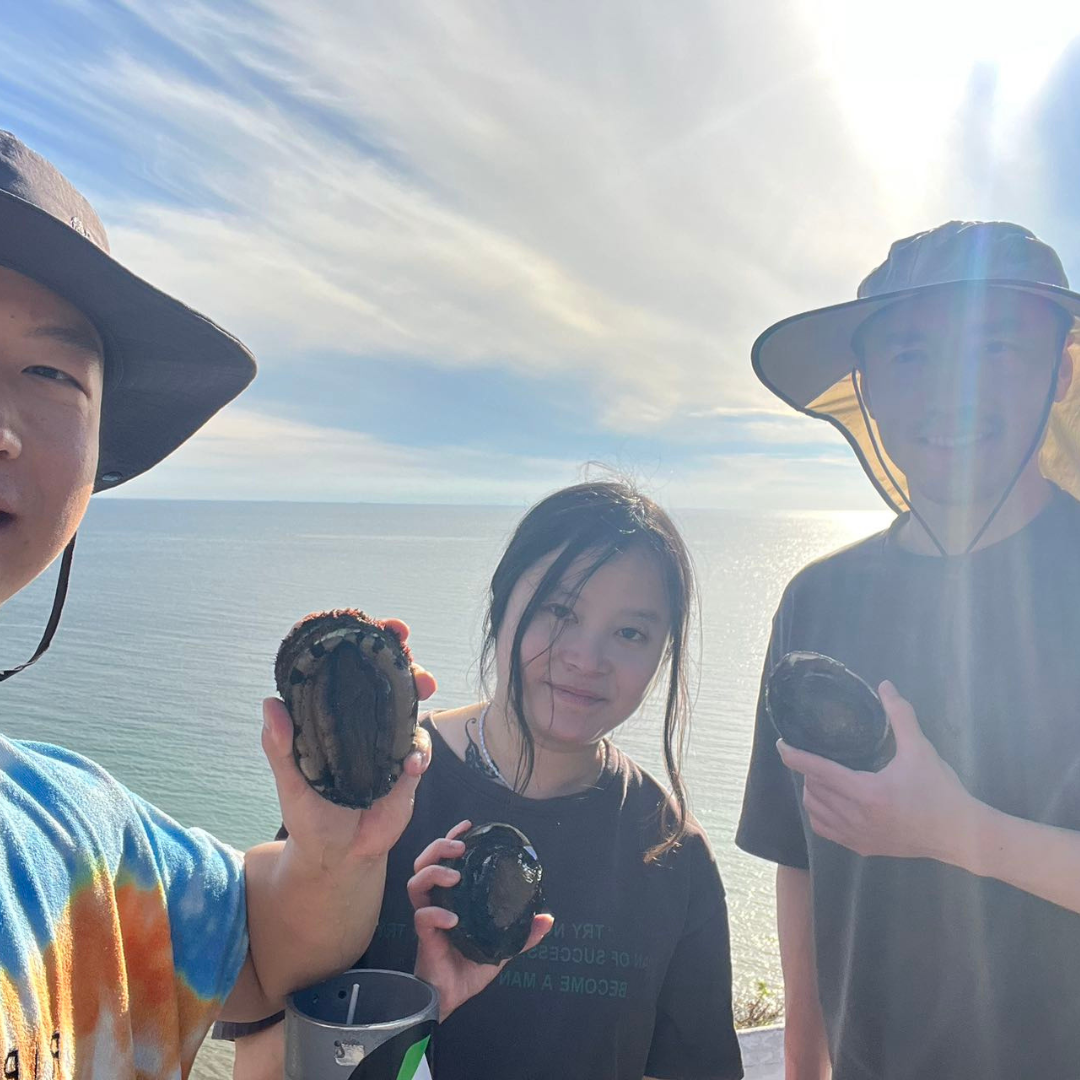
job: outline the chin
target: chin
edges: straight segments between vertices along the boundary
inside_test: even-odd
[[[985,476],[964,477],[962,481],[951,478],[934,479],[920,484],[908,478],[913,493],[942,508],[958,508],[979,506],[998,499],[1004,494],[1011,477]]]

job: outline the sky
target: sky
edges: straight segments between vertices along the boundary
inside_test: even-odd
[[[954,218],[1018,220],[1055,245],[1074,281],[1080,281],[1080,6],[1055,0],[908,0],[903,6],[834,0],[345,3],[327,0],[0,0],[0,124],[54,161],[97,206],[119,260],[243,338],[260,360],[256,383],[168,461],[117,491],[116,496],[525,504],[604,465],[628,473],[669,506],[747,509],[878,509],[881,504],[842,440],[827,424],[796,415],[758,384],[748,360],[756,334],[786,315],[848,299],[894,240]]]

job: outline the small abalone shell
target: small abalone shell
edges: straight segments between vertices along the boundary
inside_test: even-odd
[[[853,770],[877,772],[895,755],[895,739],[880,699],[864,681],[835,659],[812,652],[791,652],[784,656],[769,675],[765,690],[765,703],[775,728],[790,746],[829,758]]]
[[[357,610],[336,610],[308,615],[291,630],[280,646],[275,665],[276,685],[293,720],[295,761],[310,785],[324,798],[350,808],[369,807],[373,801],[389,792],[413,746],[417,722],[418,700],[408,651],[392,630]]]
[[[466,845],[462,857],[443,863],[461,872],[459,884],[449,888],[437,887],[432,892],[433,904],[456,912],[460,921],[449,933],[452,942],[465,957],[478,963],[496,964],[519,953],[527,941],[535,915],[543,909],[542,867],[527,837],[514,827],[499,822],[473,827],[460,838]]]

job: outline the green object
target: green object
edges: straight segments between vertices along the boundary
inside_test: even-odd
[[[406,1053],[397,1076],[397,1080],[413,1080],[423,1058],[431,1036],[426,1036],[414,1044]]]

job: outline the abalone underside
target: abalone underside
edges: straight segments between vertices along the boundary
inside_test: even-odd
[[[885,766],[895,754],[895,739],[880,699],[864,681],[835,659],[812,652],[791,652],[784,656],[770,674],[766,683],[765,702],[774,726],[787,744],[829,758],[851,769],[876,772]]]
[[[418,703],[409,654],[394,632],[358,610],[337,610],[308,615],[289,632],[279,650],[275,666],[276,685],[292,718],[294,731],[293,756],[309,784],[324,798],[349,808],[365,808],[389,792],[412,748],[417,724]]]
[[[460,882],[451,888],[437,887],[432,894],[433,904],[456,912],[460,922],[448,933],[455,947],[468,959],[485,964],[496,964],[519,953],[529,937],[534,916],[543,910],[542,867],[527,837],[514,827],[500,822],[473,827],[460,838],[467,846],[461,858],[444,863],[461,872]]]

